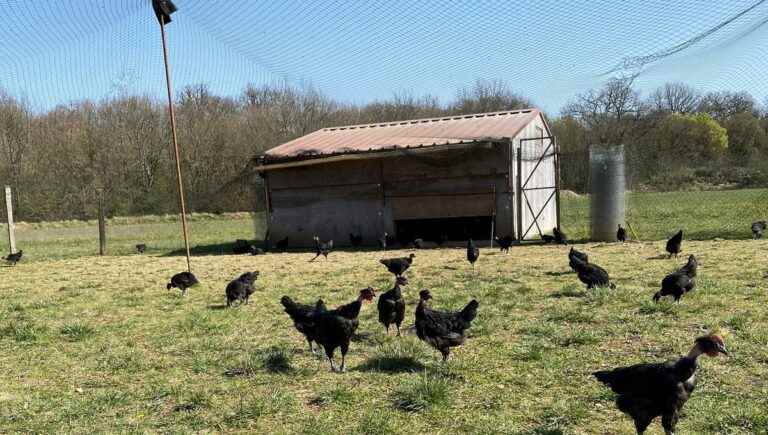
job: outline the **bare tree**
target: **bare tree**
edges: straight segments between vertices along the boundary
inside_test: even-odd
[[[449,108],[449,112],[459,114],[465,114],[489,112],[507,110],[515,110],[533,107],[531,101],[512,90],[506,82],[502,80],[483,80],[479,79],[471,86],[465,87],[458,91],[455,102]]]
[[[700,112],[707,113],[718,121],[723,121],[728,118],[739,113],[750,113],[754,115],[758,115],[758,109],[756,101],[749,93],[745,92],[720,91],[718,92],[709,92],[702,97],[697,109]]]
[[[30,126],[32,118],[30,110],[26,104],[12,97],[0,88],[0,151],[4,165],[4,170],[0,172],[9,184],[13,185],[17,193],[14,197],[15,206],[19,210],[19,201],[25,196],[24,187],[21,183],[24,173],[27,154],[30,150]]]
[[[643,109],[639,94],[633,87],[633,78],[629,78],[615,78],[608,81],[602,88],[588,91],[579,95],[562,109],[562,116],[570,116],[579,121],[586,130],[591,141],[601,144],[622,144],[641,118]]]
[[[658,88],[651,93],[649,101],[650,108],[656,112],[688,114],[695,112],[701,99],[701,94],[694,88],[684,83],[676,82],[674,83],[668,83]]]

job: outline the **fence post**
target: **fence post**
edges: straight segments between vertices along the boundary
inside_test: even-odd
[[[15,224],[14,225],[13,215],[12,194],[10,186],[5,186],[5,200],[6,204],[7,216],[8,233],[10,254],[16,253]]]
[[[517,172],[516,176],[517,180],[516,193],[516,205],[517,219],[518,241],[522,243],[523,234],[522,225],[522,201],[523,197],[522,188],[522,147],[518,146],[517,149]]]
[[[106,223],[104,207],[103,198],[103,192],[99,190],[98,197],[98,221],[99,243],[99,255],[102,256],[106,255],[107,246],[106,235]]]

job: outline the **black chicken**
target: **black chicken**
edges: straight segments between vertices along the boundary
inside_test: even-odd
[[[414,239],[412,244],[415,249],[424,249],[425,245],[424,244],[424,240],[421,238],[417,238],[415,239]]]
[[[176,288],[180,289],[182,293],[182,296],[185,296],[187,289],[196,285],[199,283],[195,275],[190,272],[180,272],[172,277],[170,281],[167,285],[167,289]]]
[[[275,246],[277,250],[286,250],[288,247],[289,239],[290,238],[286,237],[276,242]]]
[[[146,244],[137,244],[135,247],[138,254],[144,254],[147,248]]]
[[[23,255],[23,250],[19,250],[18,252],[10,254],[7,256],[3,258],[10,266],[15,266],[21,259]]]
[[[751,228],[753,236],[753,239],[758,239],[762,238],[764,232],[768,227],[768,223],[765,221],[757,221],[753,223],[752,222]]]
[[[541,237],[542,241],[546,244],[555,243],[555,237],[551,235],[546,234],[542,234]]]
[[[387,334],[391,324],[395,324],[397,329],[397,336],[401,335],[400,329],[405,313],[405,301],[402,295],[401,286],[405,286],[409,283],[405,277],[399,276],[396,280],[394,287],[390,290],[380,295],[378,301],[377,305],[379,321],[385,326]]]
[[[408,257],[397,258],[385,259],[380,260],[380,263],[387,267],[388,271],[393,274],[397,277],[402,276],[405,271],[412,265],[415,254],[411,253]]]
[[[576,261],[580,261],[584,263],[589,263],[587,254],[583,252],[577,250],[572,247],[568,254],[569,261],[569,265],[574,272],[578,272],[575,264]]]
[[[253,286],[255,281],[259,275],[258,270],[253,272],[246,272],[228,284],[225,290],[227,302],[227,307],[230,307],[235,301],[239,300],[247,305],[250,295],[254,293],[255,290]]]
[[[350,245],[353,247],[359,247],[363,244],[363,239],[362,235],[350,233],[349,236],[350,241]]]
[[[246,240],[242,239],[237,239],[233,245],[232,251],[234,255],[252,254],[255,247]]]
[[[681,230],[666,242],[666,250],[669,254],[669,259],[674,255],[676,258],[681,251],[681,247],[683,235],[683,231]]]
[[[553,232],[554,242],[560,244],[566,245],[568,244],[568,240],[567,235],[563,232],[557,227],[555,227],[554,229],[553,227]]]
[[[319,299],[314,306],[294,302],[289,296],[283,296],[280,301],[284,307],[286,312],[290,317],[294,323],[295,328],[304,335],[310,347],[310,350],[314,355],[315,351],[313,344],[316,340],[315,338],[316,328],[316,321],[317,313],[327,311],[327,309],[322,299]]]
[[[666,276],[662,281],[661,286],[661,290],[653,296],[653,301],[658,302],[661,297],[670,295],[674,297],[675,302],[679,302],[682,296],[695,288],[695,279],[697,272],[697,261],[694,255],[690,255],[686,264],[677,271]]]
[[[480,253],[479,248],[477,247],[472,239],[469,239],[467,245],[467,250],[466,254],[467,256],[467,260],[471,263],[473,270],[475,262],[478,260]]]
[[[451,348],[463,344],[465,340],[465,330],[471,326],[471,322],[476,317],[479,304],[474,298],[459,312],[443,312],[430,309],[426,302],[432,298],[429,290],[421,290],[420,295],[420,300],[415,312],[415,326],[417,334],[420,339],[439,351],[443,357],[443,361],[447,360]]]
[[[623,243],[626,242],[627,238],[627,234],[626,229],[621,226],[619,223],[616,235],[618,241]]]
[[[345,357],[347,353],[351,339],[358,326],[358,322],[357,318],[359,314],[364,301],[370,301],[375,297],[375,293],[373,289],[369,287],[361,290],[357,300],[330,311],[316,312],[316,319],[314,337],[315,341],[323,347],[330,362],[332,371],[337,371],[333,359],[333,355],[336,348],[340,348],[342,356],[342,360],[339,372],[345,372]]]
[[[313,261],[321,255],[323,255],[326,260],[333,247],[333,240],[326,242],[321,242],[318,236],[313,237],[315,244],[315,250],[316,256],[311,259],[310,262]]]
[[[610,283],[610,279],[606,270],[599,266],[593,263],[587,263],[574,256],[575,257],[571,257],[571,264],[574,268],[578,276],[579,280],[587,286],[587,289],[592,289],[596,287],[601,287],[610,286],[610,288],[615,288],[614,284]]]
[[[497,235],[495,238],[496,242],[498,243],[500,247],[500,251],[507,253],[509,252],[509,248],[510,248],[514,241],[514,239],[509,235],[499,238]]]
[[[728,355],[722,338],[716,335],[710,335],[695,339],[695,344],[688,354],[676,361],[672,360],[662,363],[647,363],[592,373],[597,380],[608,386],[617,394],[616,403],[619,410],[633,418],[637,433],[641,435],[656,417],[662,416],[662,425],[667,435],[673,434],[680,412],[696,386],[696,372],[698,365],[697,359],[702,353],[714,358],[720,353]]]

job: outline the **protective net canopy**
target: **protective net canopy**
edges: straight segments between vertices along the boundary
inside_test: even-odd
[[[647,90],[666,82],[683,81],[703,91],[720,90],[747,90],[760,101],[768,94],[768,26],[768,1],[628,1],[542,1],[528,4],[500,1],[471,2],[427,1],[417,2],[293,1],[279,2],[177,0],[178,11],[168,30],[175,85],[206,83],[216,95],[238,95],[248,83],[261,84],[285,80],[294,83],[310,83],[340,101],[363,103],[388,98],[396,91],[405,90],[451,100],[459,88],[478,79],[502,79],[552,114],[574,94],[598,86],[614,75],[639,74],[636,85]],[[121,92],[163,95],[162,63],[157,25],[148,0],[85,0],[74,2],[34,2],[2,0],[0,6],[3,25],[0,29],[0,86],[13,95],[25,96],[38,110],[85,98],[97,99]]]
[[[768,180],[768,115],[768,0],[702,2],[697,0],[676,1],[545,0],[525,3],[493,0],[471,2],[433,1],[287,1],[283,2],[176,0],[177,11],[166,28],[188,200],[192,211],[242,211],[265,206],[260,181],[253,173],[253,157],[269,148],[325,127],[537,107],[546,112],[559,148],[565,214],[582,235],[588,235],[589,150],[592,145],[616,144],[624,146],[627,188],[633,192],[689,192],[672,201],[678,205],[690,197],[690,207],[706,216],[715,202],[738,215],[725,219],[737,226],[728,235],[742,234],[743,221],[765,218],[764,199]],[[5,157],[0,176],[13,186],[20,220],[92,218],[101,195],[110,214],[159,214],[176,212],[174,167],[169,138],[161,38],[150,0],[83,0],[64,2],[0,1],[0,145]],[[635,221],[658,200],[632,194],[626,215]],[[741,189],[742,207],[720,197],[710,202],[710,190]],[[637,225],[641,236],[660,238],[665,234]],[[713,226],[701,235],[720,235]]]

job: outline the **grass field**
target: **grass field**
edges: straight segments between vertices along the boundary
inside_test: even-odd
[[[28,261],[43,261],[74,258],[98,254],[98,230],[96,221],[68,221],[64,222],[17,224],[16,236],[18,248],[23,249]],[[183,244],[180,224],[176,216],[148,216],[144,217],[116,218],[109,220],[107,225],[108,255],[113,256],[127,255],[135,253],[135,244],[144,243],[149,247],[146,253],[158,255],[183,254]],[[231,213],[222,215],[200,214],[190,215],[189,224],[190,243],[195,253],[210,254],[218,254],[231,252],[232,242],[237,239],[253,239],[256,235],[263,237],[264,228],[262,214],[242,213]],[[8,252],[5,224],[0,229],[0,251]]]
[[[678,426],[678,433],[768,433],[768,281],[764,277],[768,240],[685,241],[683,254],[694,253],[701,259],[698,288],[679,305],[650,302],[661,278],[684,261],[657,259],[664,242],[578,245],[610,272],[618,288],[585,291],[568,269],[565,246],[532,246],[513,248],[508,256],[484,248],[473,275],[461,249],[420,250],[408,278],[406,327],[411,326],[419,288],[431,288],[435,307],[459,308],[474,297],[481,305],[467,342],[443,366],[438,355],[410,333],[401,338],[385,336],[371,303],[361,312],[359,336],[351,346],[347,374],[331,374],[326,361],[311,355],[278,302],[283,293],[305,302],[322,296],[330,307],[351,301],[362,287],[371,285],[378,290],[391,288],[391,279],[377,259],[409,252],[332,252],[330,260],[308,263],[309,253],[285,253],[256,256],[214,255],[195,257],[193,266],[202,283],[185,298],[164,289],[168,278],[185,267],[184,257],[166,255],[179,247],[176,223],[153,220],[111,225],[111,257],[78,257],[94,250],[92,235],[82,235],[79,224],[43,224],[25,231],[24,249],[31,257],[13,268],[0,267],[0,427],[3,432],[82,432],[367,433],[497,433],[502,434],[633,433],[631,421],[613,408],[612,394],[589,376],[593,370],[678,356],[689,349],[695,336],[717,329],[723,332],[731,357],[702,360],[698,386]],[[253,221],[246,215],[198,218],[192,223],[194,244],[213,254],[235,238],[253,237]],[[229,280],[248,269],[262,272],[251,305],[224,310],[224,287]],[[153,249],[148,256],[128,255],[137,241],[146,241]],[[141,238],[134,238],[135,228],[146,228]],[[649,433],[662,433],[657,423]]]
[[[626,218],[641,240],[661,240],[669,237],[680,228],[685,230],[686,238],[704,240],[716,238],[733,239],[746,239],[751,237],[750,226],[753,221],[768,219],[768,189],[745,189],[737,190],[646,193],[627,193]],[[563,226],[570,237],[577,240],[589,238],[589,200],[587,196],[562,198],[562,212]]]

